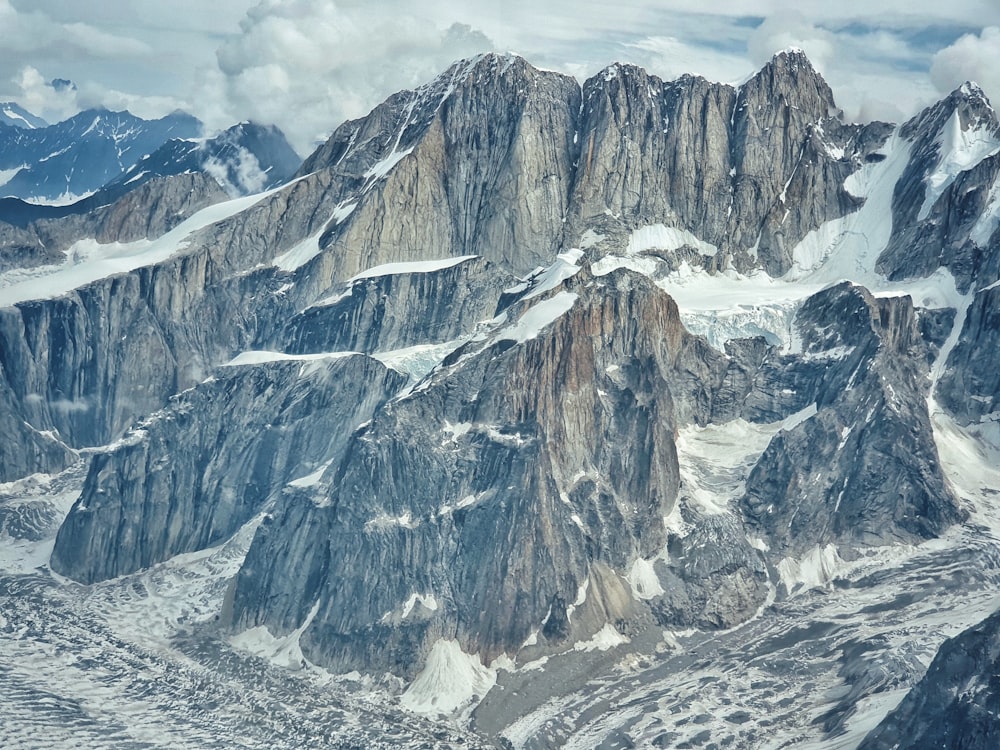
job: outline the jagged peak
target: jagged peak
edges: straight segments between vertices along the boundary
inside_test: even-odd
[[[926,137],[937,138],[945,124],[956,115],[961,130],[982,129],[997,132],[1000,128],[996,112],[984,90],[973,81],[966,81],[940,100],[922,110],[904,124],[901,129],[902,135],[912,141]]]
[[[813,65],[804,51],[796,47],[789,47],[775,53],[769,62],[739,87],[741,101],[752,97],[761,98],[771,103],[781,98],[796,108],[812,113],[818,119],[840,114],[836,106],[831,88]]]

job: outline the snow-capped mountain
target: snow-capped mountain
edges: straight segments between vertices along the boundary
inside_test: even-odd
[[[687,76],[667,83],[634,66],[614,64],[583,84],[510,56],[478,56],[340,126],[286,184],[212,205],[138,240],[108,242],[94,232],[69,246],[65,262],[33,267],[12,255],[0,279],[0,455],[3,586],[13,593],[0,619],[0,647],[15,687],[2,698],[14,744],[43,722],[57,744],[69,716],[85,734],[114,716],[106,747],[169,737],[170,746],[357,744],[547,747],[878,747],[960,737],[962,715],[991,724],[993,643],[1000,600],[1000,525],[995,312],[1000,265],[1000,123],[982,92],[970,83],[902,125],[844,123],[829,87],[799,50],[781,52],[739,88]],[[185,194],[160,192],[154,179],[141,187],[165,211]],[[937,711],[960,718],[926,729],[907,717]]]
[[[69,203],[95,191],[171,138],[192,138],[199,135],[202,127],[197,119],[180,111],[156,120],[145,120],[129,113],[103,110],[87,110],[57,124],[33,128],[0,126],[0,195],[49,202]]]
[[[289,180],[301,162],[278,129],[244,122],[208,139],[171,139],[87,197],[67,205],[41,205],[16,198],[0,199],[0,242],[5,250],[0,255],[0,268],[35,266],[59,262],[70,247],[81,239],[94,238],[100,243],[125,242],[154,238],[170,230],[201,209],[233,197],[254,193]]]
[[[117,196],[155,178],[184,173],[205,172],[214,178],[230,196],[235,197],[260,192],[286,182],[300,166],[301,160],[288,143],[281,131],[275,127],[246,122],[234,126],[211,138],[202,140],[171,139],[101,188],[107,195]]]

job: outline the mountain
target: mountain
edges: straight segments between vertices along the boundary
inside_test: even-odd
[[[286,182],[299,168],[301,161],[278,128],[271,126],[263,126],[248,121],[234,126],[209,139],[200,141],[171,139],[102,187],[102,191],[114,197],[154,178],[201,171],[210,174],[231,197],[259,192]]]
[[[177,112],[156,120],[144,120],[129,113],[95,109],[82,112],[60,123],[36,128],[0,127],[0,170],[4,170],[6,179],[0,189],[2,195],[48,202],[67,202],[95,191],[171,138],[192,138],[199,135],[202,127],[197,119],[185,113]]]
[[[994,296],[1000,279],[1000,122],[980,89],[967,84],[902,125],[845,123],[829,88],[801,51],[784,50],[738,88],[689,76],[666,82],[633,65],[613,64],[582,84],[513,56],[480,55],[338,127],[284,185],[208,205],[177,224],[148,223],[142,239],[108,241],[90,224],[61,265],[14,261],[0,276],[0,421],[0,527],[12,542],[0,556],[0,585],[13,593],[0,623],[12,684],[6,708],[17,742],[42,725],[49,745],[100,731],[110,748],[166,735],[175,746],[354,745],[568,747],[851,747],[863,743],[963,742],[964,716],[990,735],[991,620],[1000,592],[1000,473],[997,462]],[[152,179],[137,190],[166,217],[199,172]],[[174,142],[146,166],[186,164],[185,142]],[[911,718],[931,710],[956,718],[926,726]]]
[[[48,123],[41,118],[31,113],[14,102],[0,102],[0,125],[20,128],[25,129],[35,129],[47,127]]]
[[[129,242],[161,236],[201,209],[226,199],[270,189],[290,179],[301,162],[278,129],[244,122],[206,140],[171,140],[87,197],[68,205],[40,205],[15,198],[0,199],[0,268],[35,266],[61,262],[72,246],[82,239],[94,238],[100,243]]]

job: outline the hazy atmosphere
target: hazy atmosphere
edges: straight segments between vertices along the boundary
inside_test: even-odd
[[[362,115],[393,91],[423,83],[455,60],[489,50],[517,52],[538,66],[586,77],[613,61],[634,62],[667,79],[688,71],[726,82],[740,82],[777,50],[792,45],[802,47],[831,84],[846,115],[853,119],[901,119],[968,79],[977,80],[994,99],[1000,98],[1000,5],[993,0],[886,0],[877,3],[770,0],[706,3],[682,0],[654,3],[621,3],[511,0],[482,4],[440,0],[417,4],[388,0],[373,2],[314,0],[221,0],[208,4],[187,0],[166,4],[144,0],[105,0],[83,4],[66,0],[0,0],[0,95],[52,120],[88,107],[127,108],[147,118],[181,108],[194,113],[214,129],[245,119],[279,124],[302,154],[344,119]],[[56,91],[52,79],[70,79],[76,87]]]

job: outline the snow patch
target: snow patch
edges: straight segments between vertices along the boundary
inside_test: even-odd
[[[793,429],[814,416],[818,413],[817,404],[814,402],[786,418],[780,424],[781,431],[789,431]]]
[[[606,623],[591,639],[575,643],[573,647],[575,651],[585,652],[598,651],[606,651],[612,648],[629,643],[630,639],[617,631],[610,623]]]
[[[74,245],[69,252],[69,263],[57,266],[47,266],[35,269],[30,273],[0,274],[0,308],[30,300],[55,298],[72,290],[106,277],[162,262],[185,249],[192,243],[196,232],[244,211],[274,192],[270,192],[218,203],[201,210],[164,235],[152,241],[142,240],[130,243],[113,243],[100,245],[90,239]]]
[[[839,556],[836,546],[831,543],[823,547],[816,547],[808,552],[800,561],[790,557],[783,558],[778,565],[779,578],[789,593],[808,590],[814,588],[824,586],[834,578],[841,567],[846,563]]]
[[[466,707],[477,704],[496,684],[497,676],[496,671],[483,665],[477,655],[465,654],[456,640],[439,639],[433,646],[423,669],[400,698],[401,705],[412,712],[429,716],[449,716]]]
[[[654,568],[654,561],[637,558],[632,565],[628,573],[625,577],[632,589],[634,595],[637,599],[648,600],[663,595],[664,590]]]
[[[378,180],[388,175],[397,164],[414,150],[413,147],[400,151],[394,150],[388,155],[374,165],[364,173],[365,180]]]
[[[416,529],[420,524],[420,519],[414,519],[409,511],[407,511],[398,516],[391,516],[385,513],[380,514],[371,519],[366,522],[364,528],[366,532],[395,528]]]
[[[534,298],[557,287],[566,280],[576,275],[580,270],[579,262],[585,256],[581,249],[571,249],[557,255],[557,260],[532,280],[532,291],[523,298],[526,300]]]
[[[266,626],[258,626],[231,637],[229,642],[236,648],[261,657],[277,665],[291,669],[302,669],[307,663],[299,644],[301,634],[307,629],[318,613],[320,602],[317,600],[306,619],[300,627],[281,637],[273,636]]]
[[[446,269],[477,258],[476,254],[435,260],[406,262],[399,262],[380,265],[363,271],[349,279],[348,283],[364,279],[400,274],[419,273],[428,273]]]
[[[496,340],[514,340],[520,344],[537,337],[543,329],[550,325],[572,308],[578,298],[577,294],[563,291],[535,305],[526,311],[514,325],[500,331],[496,336]]]
[[[371,356],[379,361],[387,367],[408,376],[411,383],[418,381],[430,372],[449,355],[465,343],[466,338],[435,344],[420,344],[396,350],[372,353]]]
[[[687,230],[666,226],[661,223],[640,227],[632,232],[629,239],[626,251],[627,255],[635,255],[654,250],[672,252],[686,246],[692,247],[703,255],[713,257],[717,254],[719,248],[701,240]]]
[[[332,459],[324,463],[311,473],[302,477],[293,480],[288,483],[291,486],[299,488],[305,488],[318,485],[323,475],[332,464]]]
[[[970,238],[978,247],[986,249],[990,239],[1000,224],[1000,179],[996,179],[990,190],[984,210],[970,232]]]
[[[265,364],[272,362],[295,361],[303,362],[340,359],[353,356],[363,356],[356,352],[340,352],[305,354],[288,354],[281,352],[262,350],[250,350],[242,353],[221,366],[228,367]]]
[[[272,259],[272,265],[283,271],[292,272],[303,266],[322,252],[319,243],[323,230],[301,241],[284,253]]]

